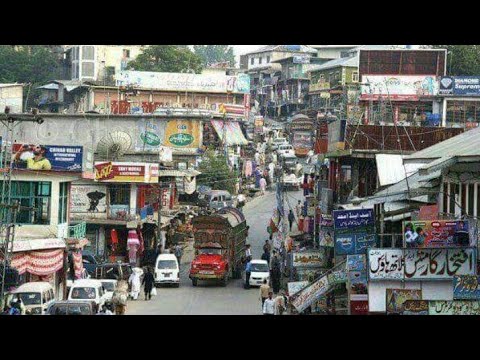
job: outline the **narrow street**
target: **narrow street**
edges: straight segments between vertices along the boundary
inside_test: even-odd
[[[185,261],[181,267],[181,288],[162,287],[157,289],[158,295],[149,302],[143,301],[143,296],[137,301],[130,301],[127,308],[127,315],[261,315],[260,302],[258,298],[258,291],[255,287],[247,291],[243,287],[242,280],[231,280],[226,289],[213,283],[202,283],[197,287],[193,287],[188,276],[190,264]],[[270,192],[263,197],[256,198],[246,205],[244,209],[247,221],[250,236],[248,240],[252,247],[253,258],[258,259],[261,255],[264,242],[268,237],[267,226],[275,204],[275,192]],[[293,199],[301,199],[301,192],[296,193],[292,192],[287,194],[290,204],[294,207]]]

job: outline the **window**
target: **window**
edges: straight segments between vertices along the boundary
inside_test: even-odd
[[[255,58],[253,57],[250,59],[251,65],[254,65],[254,62]]]
[[[45,225],[50,224],[50,213],[51,191],[51,182],[12,182],[12,201],[18,201],[21,207],[32,208],[30,209],[20,210],[17,215],[17,223],[24,224]]]
[[[468,184],[468,215],[472,216],[476,215],[474,213],[474,196],[475,188],[474,190],[475,185],[472,183],[473,184]]]
[[[68,219],[68,184],[69,183],[65,182],[64,183],[60,183],[59,196],[59,200],[58,219],[58,223],[61,224],[67,223]]]
[[[359,75],[358,71],[354,71],[352,74],[352,82],[354,83],[358,83],[359,81]]]
[[[130,185],[114,185],[116,186],[110,188],[109,190],[110,198],[110,204],[113,205],[129,205],[130,203]]]
[[[89,77],[93,78],[94,76],[94,63],[92,62],[82,62],[82,77]]]
[[[91,60],[91,61],[95,60],[94,53],[95,53],[94,49],[95,50],[94,46],[83,46],[82,49],[82,60]]]
[[[123,49],[123,58],[130,58],[130,50],[126,49]]]
[[[263,59],[262,57],[259,57],[259,63],[261,66]]]
[[[270,55],[269,57],[268,55],[266,59],[267,64],[270,63],[271,59]]]

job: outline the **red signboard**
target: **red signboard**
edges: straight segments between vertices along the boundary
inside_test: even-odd
[[[439,212],[439,208],[438,205],[432,205],[430,206],[424,206],[420,207],[419,218],[420,222],[421,221],[435,220],[438,219]]]
[[[369,305],[368,301],[351,301],[350,304],[350,314],[353,315],[368,315],[369,313]]]

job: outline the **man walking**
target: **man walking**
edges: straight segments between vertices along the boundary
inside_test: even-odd
[[[251,267],[251,259],[247,259],[246,269],[245,270],[246,274],[245,279],[245,289],[250,289],[250,285]]]
[[[177,244],[174,252],[178,262],[179,268],[181,265],[181,259],[183,255],[183,249],[180,244]]]
[[[284,296],[283,291],[280,291],[280,292],[273,302],[275,302],[274,307],[274,314],[277,315],[283,315],[286,309],[285,297]]]
[[[268,295],[268,297],[265,301],[263,305],[263,315],[273,316],[275,311],[275,303],[273,299],[273,293],[270,291]]]
[[[142,281],[142,284],[144,284],[145,300],[146,301],[152,300],[151,299],[151,293],[154,286],[154,277],[152,273],[150,268],[147,268],[147,272],[145,276]]]
[[[260,287],[260,299],[262,303],[262,310],[266,300],[268,299],[269,295],[270,291],[271,292],[269,284],[268,286],[268,281],[265,279],[263,283]]]
[[[263,260],[267,262],[267,264],[270,264],[270,253],[264,246],[264,252],[261,257],[261,260]]]
[[[298,203],[295,208],[296,212],[297,220],[299,220],[302,214],[302,208],[301,201],[298,201]]]
[[[263,248],[264,252],[266,252],[270,253],[272,249],[269,240],[266,240],[264,245]]]
[[[289,213],[288,217],[289,225],[290,232],[292,231],[292,227],[295,220],[295,216],[292,210],[290,210]]]

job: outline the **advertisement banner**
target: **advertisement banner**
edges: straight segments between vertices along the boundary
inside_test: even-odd
[[[347,258],[347,270],[351,272],[365,272],[366,270],[366,255],[348,255]]]
[[[169,120],[166,127],[165,134],[165,139],[162,145],[168,147],[176,149],[183,149],[192,148],[196,149],[200,148],[201,144],[201,129],[202,125],[200,121],[184,120]]]
[[[439,83],[435,76],[392,76],[370,75],[362,75],[363,84],[361,87],[361,100],[366,101],[371,100],[375,101],[381,98],[388,98],[394,101],[418,101],[420,97],[431,96],[437,96],[439,92]]]
[[[421,221],[429,221],[437,220],[438,218],[439,213],[439,209],[438,205],[430,205],[428,206],[421,206],[420,208],[418,220]]]
[[[458,249],[409,249],[405,250],[391,249],[377,249],[369,251],[369,280],[448,280],[460,275],[476,275],[476,266],[477,250],[472,248]]]
[[[144,183],[148,184],[153,183],[158,183],[159,169],[159,165],[157,164],[146,163],[100,162],[95,162],[95,181],[109,183],[114,183],[118,182],[125,183]]]
[[[162,163],[169,163],[173,162],[173,152],[171,148],[163,146],[162,145],[159,149],[159,162]]]
[[[351,301],[368,301],[368,283],[367,276],[366,272],[358,271],[352,271],[348,273],[349,289],[349,295]]]
[[[439,94],[442,95],[473,96],[480,96],[480,76],[456,76],[454,77],[441,77],[440,82]]]
[[[64,172],[82,173],[83,156],[83,146],[63,146],[21,144],[15,143],[12,149],[14,155],[12,163],[14,169],[22,169],[43,171]]]
[[[400,315],[408,315],[425,316],[429,315],[429,302],[424,300],[408,300],[404,302],[403,307],[403,311]]]
[[[480,302],[476,301],[429,301],[429,315],[453,315],[457,316],[474,315],[480,315]]]
[[[319,299],[319,298],[327,293],[330,287],[329,281],[327,276],[324,276],[314,283],[308,287],[304,289],[294,296],[291,302],[298,312],[301,313]]]
[[[475,247],[476,243],[475,239],[470,239],[469,221],[442,221],[437,220],[433,221],[421,221],[403,222],[403,229],[405,246],[409,248],[435,248],[458,247]]]
[[[331,286],[348,282],[347,264],[345,261],[344,263],[339,265],[333,269],[332,270],[328,275],[328,280]]]
[[[107,187],[100,185],[78,185],[72,184],[71,188],[71,192],[70,209],[71,213],[106,213],[106,203]]]
[[[339,210],[333,212],[335,230],[349,229],[353,229],[359,227],[375,226],[375,221],[373,209],[364,209],[362,210]]]
[[[360,301],[354,300],[356,301],[350,301],[350,314],[353,315],[359,316],[364,315],[368,315],[369,313],[369,304],[368,300],[364,300]]]
[[[293,255],[293,267],[314,268],[324,268],[328,267],[328,255],[326,249],[316,251],[312,251],[294,252]]]
[[[165,136],[165,130],[166,122],[162,121],[154,120],[137,120],[137,134],[135,144],[135,151],[140,152],[158,152]]]
[[[300,291],[307,287],[309,284],[309,282],[307,281],[300,281],[298,282],[289,282],[288,285],[288,295],[291,297],[295,295]]]
[[[461,276],[454,276],[454,300],[480,300],[479,276],[471,275],[465,275]]]
[[[377,238],[376,234],[374,234],[374,227],[359,229],[354,232],[348,231],[335,231],[335,254],[338,256],[345,255],[366,254],[368,248],[375,247]]]
[[[386,307],[387,315],[401,315],[404,310],[404,303],[408,300],[422,300],[422,290],[390,289],[386,289]]]
[[[154,72],[132,71],[121,71],[116,74],[116,86],[125,87],[136,87],[146,89],[170,91],[224,93],[233,93],[246,94],[250,93],[250,77],[246,74],[239,74],[238,76],[216,75],[193,74],[187,73],[168,73]]]

